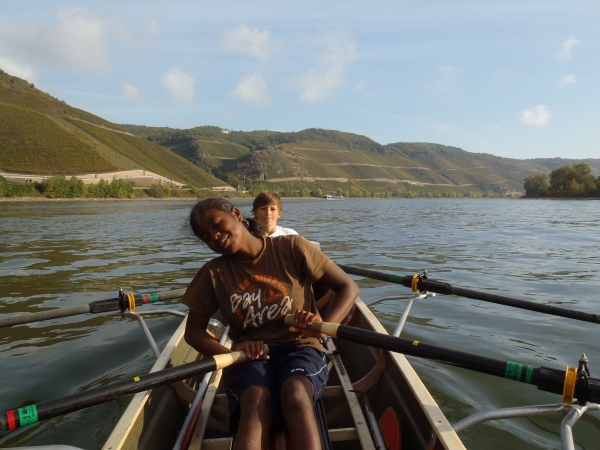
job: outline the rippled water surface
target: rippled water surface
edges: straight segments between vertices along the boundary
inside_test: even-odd
[[[395,200],[286,200],[281,224],[321,243],[323,250],[336,262],[406,275],[428,269],[430,278],[469,288],[585,311],[597,313],[600,290],[600,201],[401,199]],[[114,297],[120,287],[137,293],[186,287],[201,264],[214,256],[189,231],[185,221],[193,203],[174,201],[140,202],[78,202],[0,203],[0,317],[19,312],[27,313],[86,304],[95,300]],[[111,315],[87,315],[0,329],[0,411],[63,396],[149,370],[154,359],[136,322]],[[592,376],[600,374],[600,326],[461,298],[439,296],[416,303],[402,335],[425,342],[536,366],[545,365],[563,369],[567,365],[576,365],[581,352],[588,354]],[[558,395],[540,392],[533,387],[411,357],[418,372],[452,423],[477,411],[493,408],[560,402]],[[37,424],[0,439],[1,446],[67,444],[90,450],[100,449],[127,402],[115,401]],[[460,434],[468,449],[560,449],[559,427],[562,416],[490,422]],[[574,428],[578,449],[600,448],[600,413],[587,414]],[[357,278],[364,301],[409,291],[397,285]],[[388,301],[374,305],[375,314],[391,332],[405,305],[403,301]],[[164,345],[181,320],[175,317],[146,319],[159,345]],[[238,201],[243,212],[249,213],[250,201]],[[163,303],[143,308],[164,308]],[[176,302],[169,305],[183,310]]]

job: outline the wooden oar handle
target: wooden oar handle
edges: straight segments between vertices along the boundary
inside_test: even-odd
[[[216,355],[213,356],[217,367],[216,368],[217,370],[222,369],[231,365],[247,361],[248,359],[246,356],[245,351],[236,351],[228,353]],[[269,351],[269,347],[264,343],[264,354],[267,355]]]
[[[340,324],[333,323],[327,322],[323,322],[317,321],[312,324],[305,329],[317,332],[333,337],[337,337],[337,331]],[[286,315],[284,320],[286,325],[291,326],[297,326],[294,315],[292,314]]]

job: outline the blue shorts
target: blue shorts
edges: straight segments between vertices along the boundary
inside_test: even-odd
[[[240,416],[239,400],[244,391],[251,386],[265,386],[273,393],[275,404],[275,426],[279,425],[276,420],[281,417],[279,393],[281,387],[286,379],[292,376],[301,375],[306,376],[312,383],[314,389],[313,402],[317,401],[321,396],[325,388],[328,379],[327,360],[324,353],[310,347],[301,347],[282,345],[270,349],[269,353],[270,359],[248,361],[244,363],[226,368],[223,376],[227,397],[229,401],[230,423],[230,431],[235,435],[238,427]]]

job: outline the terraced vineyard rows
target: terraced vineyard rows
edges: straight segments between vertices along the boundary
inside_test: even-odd
[[[224,184],[187,160],[164,148],[147,140],[114,132],[79,121],[69,120],[72,124],[80,128],[108,146],[117,149],[128,158],[134,161],[149,170],[169,178],[198,187],[218,186]]]
[[[105,172],[117,169],[114,165],[99,156],[92,146],[79,139],[72,134],[56,126],[51,119],[40,113],[6,103],[0,102],[0,170],[10,172],[19,172],[35,174],[58,174],[67,175],[91,172]]]

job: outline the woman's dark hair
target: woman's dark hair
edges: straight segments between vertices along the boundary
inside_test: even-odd
[[[235,206],[225,198],[207,198],[197,203],[192,209],[190,215],[190,225],[195,235],[200,238],[199,230],[202,223],[204,214],[211,209],[215,209],[226,212],[232,212]],[[262,237],[262,229],[258,221],[253,218],[241,220],[243,224],[254,237]]]

